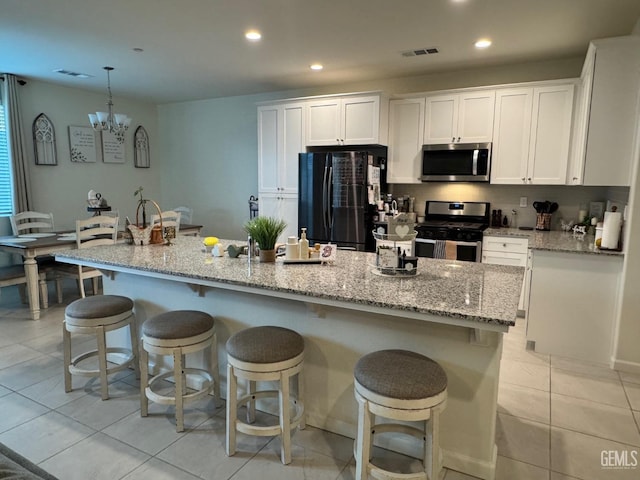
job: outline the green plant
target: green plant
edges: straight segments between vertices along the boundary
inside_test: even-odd
[[[271,250],[275,249],[275,245],[278,238],[287,226],[286,222],[283,220],[271,217],[263,216],[259,216],[245,223],[244,228],[254,241],[257,242],[261,250]]]
[[[134,197],[139,195],[139,199],[138,204],[142,206],[142,228],[146,228],[147,224],[146,217],[146,204],[147,200],[143,198],[142,194],[143,190],[143,186],[139,186],[135,191],[134,193]]]

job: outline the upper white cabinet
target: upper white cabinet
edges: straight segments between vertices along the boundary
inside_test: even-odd
[[[573,184],[611,186],[629,186],[634,158],[633,154],[637,120],[638,97],[640,88],[640,36],[627,36],[594,41],[590,44],[583,69],[579,95],[579,109],[576,121],[574,152],[568,183]]]
[[[310,100],[308,103],[307,146],[387,144],[388,113],[388,102],[383,95],[355,95],[353,96],[335,97]]]
[[[413,99],[405,99],[391,100],[389,106],[389,132],[388,165],[387,179],[389,183],[421,183],[421,167],[425,110],[425,98],[417,98]]]
[[[493,141],[491,175],[491,184],[536,184],[549,185],[566,183],[572,120],[574,89],[574,84],[555,84],[546,86],[497,89]]]
[[[305,151],[305,142],[304,138],[305,126],[305,103],[293,103],[291,104],[281,104],[258,107],[258,183],[259,193],[277,193],[298,194],[298,153]]]
[[[426,96],[426,109],[424,139],[424,144],[492,142],[492,136],[495,96],[495,90],[479,90],[461,93],[430,96]]]

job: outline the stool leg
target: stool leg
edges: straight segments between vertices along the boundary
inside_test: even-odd
[[[148,354],[144,347],[144,342],[141,338],[140,343],[139,351],[140,353],[139,357],[140,367],[140,394],[141,416],[144,417],[148,416],[148,398],[146,394],[146,389],[148,386]]]
[[[221,406],[220,402],[221,398],[220,391],[220,379],[218,359],[217,344],[217,335],[214,333],[212,340],[212,343],[210,347],[210,371],[212,375],[214,381],[213,390],[213,394],[216,401],[216,405],[217,407]]]
[[[231,456],[235,454],[236,448],[236,431],[237,409],[237,380],[232,365],[228,363],[227,372],[227,390],[226,413],[226,452],[227,456]]]
[[[255,400],[253,396],[247,403],[246,408],[246,420],[248,424],[253,424],[255,421]],[[252,396],[256,389],[256,381],[247,380],[247,394]]]
[[[66,324],[64,321],[62,325],[63,333],[63,344],[64,366],[64,378],[65,392],[72,392],[72,383],[71,374],[69,370],[71,363],[71,336],[70,332],[66,328]]]
[[[356,452],[355,456],[356,464],[356,471],[355,480],[367,480],[368,476],[368,466],[371,455],[371,415],[369,411],[368,402],[364,399],[358,398],[359,409],[358,414],[358,421],[356,443]]]
[[[100,375],[101,391],[102,400],[107,400],[109,397],[107,375],[107,363],[106,336],[104,327],[100,326],[96,328],[97,345]]]
[[[136,378],[140,378],[140,366],[139,362],[140,356],[140,351],[138,338],[137,332],[137,328],[135,320],[135,317],[132,317],[130,324],[130,338],[132,347],[133,357],[133,365],[136,376]]]
[[[97,277],[93,277],[92,280],[92,287],[93,295],[98,295],[99,285],[99,278]]]
[[[439,443],[440,417],[441,408],[437,406],[431,409],[430,419],[425,422],[425,441],[424,464],[425,470],[428,480],[438,480],[440,477],[442,466],[441,451]]]
[[[281,460],[284,465],[291,463],[291,427],[290,404],[290,394],[289,375],[281,372],[280,377],[279,400],[279,414],[281,434]]]
[[[185,378],[183,369],[184,367],[183,363],[184,359],[181,348],[176,348],[173,353],[174,365],[175,396],[175,398],[176,431],[180,432],[184,431],[184,420],[183,403],[186,386],[185,385]]]
[[[304,394],[304,380],[303,371],[302,369],[298,372],[297,376],[297,382],[298,386],[297,391],[297,401],[299,405],[303,410],[300,420],[299,427],[300,430],[304,430],[306,427],[306,414],[304,406],[305,406],[304,399],[305,399]]]

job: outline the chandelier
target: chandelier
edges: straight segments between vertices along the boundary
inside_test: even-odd
[[[113,113],[113,104],[110,83],[110,71],[114,70],[114,67],[106,66],[102,68],[107,71],[108,103],[107,102],[108,112],[98,112],[88,114],[93,129],[97,131],[108,131],[117,134],[123,134],[128,128],[131,122],[131,118],[124,114]]]

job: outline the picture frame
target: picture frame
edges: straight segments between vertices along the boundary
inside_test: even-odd
[[[141,125],[135,130],[134,137],[134,166],[137,168],[150,168],[150,160],[149,137],[145,128]]]
[[[95,136],[95,133],[92,127],[78,126],[69,126],[68,129],[69,138],[70,160],[73,163],[96,163],[97,159],[97,148]]]
[[[36,165],[44,165],[53,166],[57,165],[57,157],[55,131],[53,123],[45,113],[41,113],[33,120],[32,128],[34,147],[34,156]]]
[[[124,133],[114,133],[107,131],[101,131],[102,145],[103,163],[112,163],[121,164],[125,163],[125,137]]]

